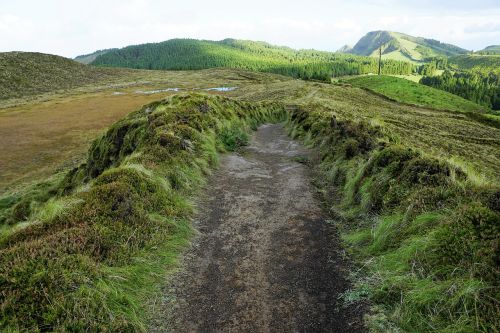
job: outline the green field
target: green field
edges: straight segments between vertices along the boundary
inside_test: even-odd
[[[405,79],[389,76],[382,76],[370,75],[348,79],[347,82],[358,87],[365,88],[388,97],[396,101],[421,106],[444,110],[449,110],[461,112],[483,112],[488,110],[486,108],[477,104],[450,93],[413,82]]]

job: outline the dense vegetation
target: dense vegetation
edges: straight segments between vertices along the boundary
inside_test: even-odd
[[[73,88],[93,83],[100,82],[122,76],[121,72],[112,70],[87,66],[66,58],[48,54],[25,52],[9,52],[5,53],[0,53],[0,99],[16,98],[38,94],[57,90]]]
[[[500,74],[491,73],[483,74],[480,72],[457,72],[453,73],[449,71],[445,71],[441,76],[426,76],[421,79],[420,83],[449,92],[475,102],[479,104],[495,110],[500,110]]]
[[[402,33],[387,31],[373,31],[368,33],[360,39],[352,49],[348,50],[349,53],[367,56],[378,56],[379,48],[382,47],[383,58],[420,62],[428,58],[437,57],[447,57],[467,53],[466,50],[450,44],[442,43],[436,40],[410,36]]]
[[[500,45],[490,45],[482,50],[475,52],[476,54],[487,55],[500,55]]]
[[[291,115],[292,135],[303,139],[320,151],[318,186],[323,189],[325,200],[330,206],[347,246],[360,263],[360,270],[356,273],[357,287],[345,294],[346,301],[354,301],[367,296],[374,306],[366,321],[373,332],[495,332],[500,327],[498,298],[500,277],[498,263],[500,228],[499,185],[479,184],[472,180],[458,167],[408,148],[388,139],[382,128],[371,126],[367,122],[347,120],[334,110],[315,106],[314,108],[296,108]]]
[[[481,111],[485,109],[479,105],[463,98],[447,92],[410,81],[405,79],[389,76],[368,75],[357,77],[347,80],[348,83],[370,90],[388,97],[391,99],[399,102],[445,110],[451,110],[461,112],[472,112]]]
[[[492,72],[497,75],[500,75],[500,55],[462,55],[460,56],[450,57],[448,61],[449,64],[453,70],[461,70],[459,71],[470,70],[476,72],[480,72],[486,74]]]
[[[418,66],[417,69],[418,74],[423,75],[435,75],[437,70],[443,70],[448,69],[448,58],[444,57],[431,57],[423,59],[424,63]]]
[[[329,81],[332,76],[337,76],[368,73],[374,73],[378,71],[378,59],[313,50],[295,50],[285,47],[277,47],[266,43],[228,39],[221,41],[209,41],[185,39],[175,39],[164,42],[131,46],[108,52],[97,57],[91,64],[101,66],[124,67],[146,69],[168,69],[187,70],[220,67],[238,68],[275,73],[305,79],[312,79]],[[382,64],[382,72],[386,74],[410,74],[415,70],[414,66],[407,62],[391,60],[384,60]]]
[[[63,180],[40,188],[38,197],[25,197],[9,209],[11,214],[6,222],[11,224],[31,218],[29,225],[23,228],[14,227],[0,238],[0,331],[87,331],[128,332],[144,330],[144,304],[154,287],[161,281],[165,269],[172,265],[179,247],[186,244],[191,228],[187,220],[192,210],[189,199],[217,163],[217,153],[245,143],[249,129],[264,120],[273,121],[284,110],[278,106],[243,103],[216,97],[191,95],[174,97],[169,100],[148,105],[112,126],[104,136],[94,142],[90,149],[86,163],[68,173]],[[34,199],[44,201],[35,205]]]

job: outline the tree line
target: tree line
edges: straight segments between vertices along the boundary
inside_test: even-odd
[[[420,83],[449,92],[455,94],[484,106],[488,107],[494,110],[500,110],[500,75],[491,72],[486,74],[479,72],[452,72],[446,69],[441,76],[424,76],[420,81]]]
[[[372,73],[376,73],[378,69],[378,60],[375,58],[322,51],[310,50],[295,50],[285,47],[278,47],[262,42],[245,41],[228,39],[221,41],[209,41],[186,39],[175,39],[160,43],[144,44],[111,51],[97,57],[91,64],[99,66],[124,67],[143,69],[166,70],[192,70],[218,67],[235,68],[275,73],[303,79],[329,81],[331,77]],[[407,75],[416,71],[416,66],[408,62],[387,59],[382,61],[382,73]]]

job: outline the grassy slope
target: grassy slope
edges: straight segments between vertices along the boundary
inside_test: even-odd
[[[399,78],[390,76],[380,76],[372,75],[370,76],[365,76],[349,79],[347,82],[359,87],[365,88],[388,97],[399,102],[445,110],[451,110],[461,112],[469,112],[484,111],[484,107],[455,95],[444,91]]]
[[[187,221],[192,209],[189,200],[217,162],[217,153],[244,143],[250,128],[265,120],[270,121],[283,110],[272,105],[250,105],[221,98],[196,95],[174,97],[169,100],[148,105],[112,126],[103,137],[95,141],[90,149],[86,163],[68,173],[63,182],[53,184],[51,198],[34,216],[29,225],[6,234],[0,239],[0,330],[5,331],[143,331],[145,314],[143,307],[173,261],[180,246],[185,245],[191,230]],[[26,209],[18,205],[17,210]]]
[[[72,60],[57,56],[39,53],[23,52],[8,52],[6,53],[0,53],[0,100],[11,98],[16,98],[33,95],[56,90],[69,89],[92,83],[100,82],[116,78],[122,75],[121,71],[97,68],[83,65]]]
[[[309,108],[322,107],[336,113],[340,118],[355,121],[364,121],[381,127],[386,135],[410,148],[422,151],[431,156],[452,161],[469,170],[472,176],[477,175],[478,181],[497,183],[500,179],[500,156],[498,147],[500,143],[500,130],[485,123],[478,122],[467,113],[461,113],[421,108],[392,102],[356,87],[338,86],[316,83],[308,83],[298,80],[289,81],[263,85],[249,85],[245,89],[227,94],[249,101],[259,101],[266,100],[281,101],[288,104],[299,105]]]

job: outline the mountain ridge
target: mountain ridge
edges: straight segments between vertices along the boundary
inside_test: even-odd
[[[424,61],[429,58],[436,57],[446,57],[469,53],[469,51],[460,47],[450,44],[441,42],[434,39],[419,37],[415,37],[404,33],[382,30],[375,30],[367,33],[356,43],[352,49],[346,52],[352,54],[368,56],[378,56],[379,47],[382,47],[382,57],[386,59],[390,59],[408,61],[419,63]]]
[[[329,82],[331,77],[360,74],[373,73],[378,70],[378,59],[342,53],[307,49],[296,50],[285,46],[277,46],[264,42],[228,38],[219,41],[188,39],[173,39],[157,43],[150,43],[129,46],[99,55],[91,64],[97,66],[163,70],[192,70],[221,67],[268,72],[309,80],[310,79]],[[414,65],[408,62],[385,60],[382,64],[382,73],[408,75],[414,71]]]

